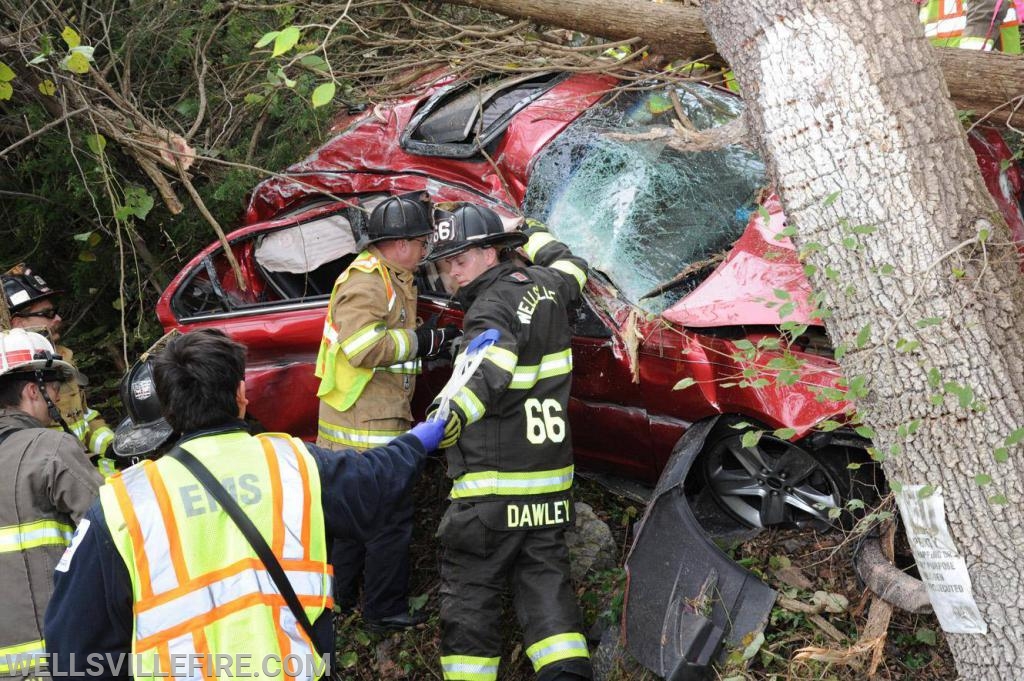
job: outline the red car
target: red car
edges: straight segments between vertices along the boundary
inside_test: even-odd
[[[731,93],[697,84],[624,88],[609,76],[548,73],[471,82],[449,78],[425,87],[422,94],[349,114],[336,123],[336,135],[304,160],[255,188],[242,227],[230,234],[230,260],[219,243],[210,244],[179,273],[161,297],[157,311],[164,328],[220,327],[249,348],[247,387],[251,413],[268,429],[314,438],[316,422],[314,363],[333,279],[356,254],[358,237],[369,208],[389,194],[425,189],[435,201],[484,202],[513,223],[522,214],[541,219],[592,266],[584,303],[575,313],[573,398],[570,412],[577,466],[654,484],[680,438],[693,424],[722,415],[700,448],[698,480],[730,515],[751,526],[829,522],[828,508],[839,506],[853,491],[848,462],[865,459],[864,443],[843,429],[823,433],[816,424],[843,420],[848,405],[835,399],[840,378],[824,331],[811,316],[808,283],[788,237],[778,198],[765,191],[764,165],[754,153],[739,147],[683,152],[670,144],[673,119],[701,129],[729,121],[740,113],[741,101]],[[1023,180],[1001,139],[994,133],[973,133],[971,139],[991,189],[1018,237],[1024,236],[1019,200]],[[451,300],[442,274],[428,264],[419,274],[419,317],[441,324],[459,323],[463,312]],[[433,361],[418,382],[416,404],[420,412],[448,377],[449,362]],[[755,446],[742,446],[749,430],[766,430]]]

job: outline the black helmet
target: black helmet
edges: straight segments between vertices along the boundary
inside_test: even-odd
[[[0,276],[10,312],[14,313],[36,301],[53,296],[61,292],[50,287],[43,278],[35,274],[25,263],[21,263]]]
[[[162,416],[161,405],[156,393],[149,357],[137,361],[122,380],[120,386],[120,394],[128,416],[117,426],[113,444],[114,453],[120,458],[134,458],[150,456],[156,453],[171,437],[174,430]]]
[[[434,239],[431,252],[427,259],[434,261],[452,256],[474,247],[514,248],[525,244],[528,237],[522,232],[505,232],[501,217],[489,208],[471,203],[458,203],[452,212],[436,210],[434,214]]]
[[[430,235],[433,230],[429,214],[426,194],[422,192],[415,192],[390,197],[378,204],[371,212],[365,234],[363,246],[382,241],[398,239],[410,239]]]

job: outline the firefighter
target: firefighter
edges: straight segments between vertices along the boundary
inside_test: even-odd
[[[50,287],[43,278],[22,263],[0,276],[10,311],[12,327],[40,332],[47,336],[63,360],[74,367],[73,351],[59,344],[62,319],[54,304],[53,298],[61,292]],[[85,395],[81,385],[82,381],[69,381],[62,384],[59,403],[60,417],[52,427],[60,429],[65,427],[83,443],[100,473],[106,476],[114,472],[114,460],[106,456],[114,435],[101,416],[87,405]]]
[[[416,289],[413,270],[423,260],[433,228],[423,194],[406,194],[388,198],[377,205],[370,214],[362,251],[334,283],[315,371],[321,381],[317,394],[320,399],[317,445],[328,448],[362,450],[385,444],[409,428],[413,421],[410,405],[421,358],[435,357],[445,349],[457,335],[456,327],[437,329],[416,326]],[[411,496],[395,507],[393,518],[365,543],[337,541],[332,556],[338,605],[344,613],[356,605],[358,577],[363,574],[363,618],[367,628],[377,631],[400,630],[425,621],[423,612],[410,613],[408,608],[409,556],[414,508]]]
[[[437,532],[441,547],[441,662],[444,679],[472,681],[497,680],[501,646],[500,614],[502,589],[510,582],[527,654],[540,681],[592,679],[592,670],[571,582],[565,532],[574,520],[570,490],[574,473],[568,414],[572,361],[568,309],[580,299],[588,266],[535,221],[528,221],[526,232],[505,232],[499,215],[482,206],[461,203],[451,212],[435,211],[435,238],[430,259],[439,263],[460,286],[455,295],[466,311],[463,328],[467,344],[487,329],[498,330],[500,339],[486,350],[479,368],[452,399],[444,437],[449,476],[454,479],[449,504]],[[533,266],[523,267],[510,255],[520,245]]]
[[[211,673],[209,665],[176,674],[198,679],[215,676],[280,675],[284,672],[312,680],[327,672],[321,666],[285,667],[285,657],[307,660],[331,652],[334,644],[329,553],[330,537],[363,536],[374,531],[397,501],[407,495],[428,452],[437,446],[444,424],[422,424],[381,447],[359,453],[324,450],[283,434],[250,435],[243,420],[246,408],[245,349],[218,330],[205,329],[174,337],[151,361],[156,392],[168,424],[183,435],[177,447],[155,461],[146,460],[109,478],[78,530],[54,576],[55,589],[44,623],[51,668],[68,670],[74,660],[95,660],[89,653],[107,653],[91,675],[108,677],[126,674],[116,669],[130,652],[135,680],[169,675],[168,654],[228,666]],[[291,583],[314,633],[307,637],[252,544],[182,461],[178,446],[194,456],[231,495],[267,543]]]
[[[0,677],[30,675],[43,670],[43,614],[52,592],[51,575],[70,539],[75,526],[93,501],[103,479],[89,463],[78,441],[72,435],[48,428],[57,412],[56,402],[62,383],[75,380],[75,369],[59,357],[44,336],[18,329],[0,332],[0,471],[0,544],[0,597],[3,603],[3,614],[0,618]]]
[[[150,356],[144,356],[137,361],[122,379],[119,390],[122,402],[128,415],[118,425],[111,450],[116,459],[118,468],[125,468],[145,459],[155,459],[167,451],[178,438],[174,430],[162,415],[160,403],[156,393]]]

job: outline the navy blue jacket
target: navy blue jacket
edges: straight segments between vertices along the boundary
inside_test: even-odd
[[[77,546],[67,570],[54,572],[54,592],[45,615],[45,637],[52,673],[91,679],[129,679],[127,657],[120,669],[108,668],[107,659],[116,665],[119,653],[130,654],[132,639],[132,589],[128,571],[111,538],[98,499],[83,518],[91,522]],[[322,503],[328,540],[328,557],[332,537],[354,538],[362,542],[369,538],[397,499],[409,494],[427,453],[417,436],[405,434],[385,446],[360,453],[328,450],[307,444],[306,448],[315,460],[320,475]],[[333,613],[327,610],[313,624],[316,648],[321,654],[334,649]],[[247,428],[243,422],[191,434],[182,440]]]

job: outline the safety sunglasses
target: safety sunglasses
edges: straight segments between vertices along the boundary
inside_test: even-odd
[[[12,316],[24,318],[36,317],[40,317],[53,320],[59,314],[56,308],[47,308],[47,309],[31,312],[24,311],[13,313]]]

